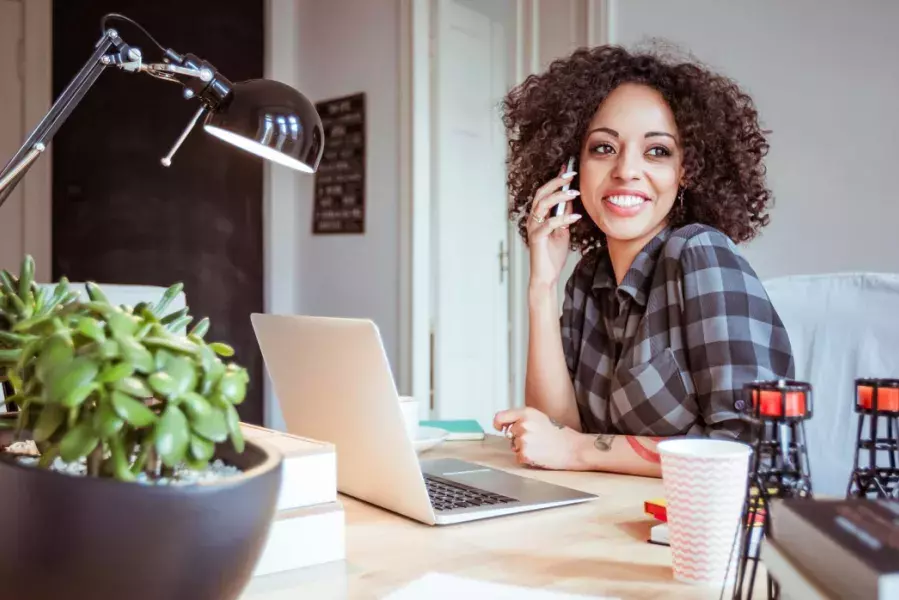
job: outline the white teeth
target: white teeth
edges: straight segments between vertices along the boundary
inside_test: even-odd
[[[645,198],[638,196],[624,195],[608,196],[608,201],[617,206],[624,207],[631,207],[636,206],[644,202]]]

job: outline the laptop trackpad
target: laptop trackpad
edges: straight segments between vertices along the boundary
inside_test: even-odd
[[[522,502],[540,502],[572,499],[576,497],[589,495],[582,492],[484,466],[454,459],[439,459],[421,462],[422,472],[466,485],[506,496]]]

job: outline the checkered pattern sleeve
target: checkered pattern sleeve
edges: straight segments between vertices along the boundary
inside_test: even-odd
[[[573,379],[576,372],[581,340],[585,299],[585,292],[581,265],[578,265],[565,285],[560,326],[563,351],[570,377]]]
[[[707,436],[723,438],[745,438],[748,429],[740,420],[738,412],[742,405],[743,385],[751,381],[793,377],[793,361],[788,335],[760,280],[729,238],[719,232],[705,232],[688,240],[681,256],[684,342],[697,400]]]

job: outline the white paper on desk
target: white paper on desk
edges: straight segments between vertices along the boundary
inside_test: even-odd
[[[536,588],[531,588],[480,581],[439,573],[429,573],[383,599],[385,600],[420,600],[424,598],[431,600],[463,600],[467,599],[512,600],[615,600],[612,599],[558,592]]]

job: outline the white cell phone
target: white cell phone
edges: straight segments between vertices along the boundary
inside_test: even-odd
[[[564,214],[565,202],[561,202],[557,204],[554,210],[554,216],[560,216]],[[565,173],[570,173],[573,171],[575,163],[575,157],[571,156],[568,161]],[[571,181],[570,179],[562,186],[562,191],[568,191],[570,187]]]

